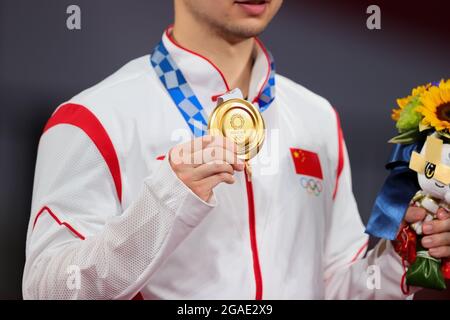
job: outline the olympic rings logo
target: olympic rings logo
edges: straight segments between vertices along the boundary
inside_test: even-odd
[[[304,189],[306,189],[309,194],[314,194],[315,196],[319,196],[321,193],[323,189],[323,187],[321,181],[315,179],[303,177],[300,179],[301,185]]]

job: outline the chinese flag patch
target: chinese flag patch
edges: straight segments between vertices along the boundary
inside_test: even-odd
[[[317,153],[312,152],[296,148],[290,148],[290,149],[295,167],[296,174],[306,175],[320,179],[323,179],[323,176],[319,158]]]

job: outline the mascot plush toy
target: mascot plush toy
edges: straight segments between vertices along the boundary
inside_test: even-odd
[[[392,117],[400,134],[389,141],[396,145],[386,167],[391,171],[375,202],[374,208],[368,224],[366,232],[378,237],[393,240],[395,249],[400,255],[404,264],[406,288],[402,283],[402,288],[407,294],[409,285],[441,290],[446,288],[445,279],[450,279],[450,262],[447,258],[443,260],[432,257],[426,249],[421,246],[422,230],[423,222],[436,219],[437,211],[441,208],[450,212],[450,80],[438,82],[413,89],[412,95],[397,101],[400,108],[393,110]],[[401,225],[406,210],[410,205],[424,208],[427,212],[426,218],[422,221],[411,225]]]
[[[420,206],[427,210],[427,214],[424,221],[430,221],[437,218],[436,216],[439,208],[443,208],[449,212],[450,196],[450,144],[444,144],[442,139],[436,133],[427,137],[425,144],[422,149],[421,153],[413,152],[411,158],[409,167],[418,173],[418,182],[421,188],[413,198],[411,205]],[[419,244],[422,236],[422,222],[413,223],[411,227],[417,235],[415,247],[416,251],[416,258],[412,259],[414,256],[409,257],[409,261],[410,265],[406,274],[407,284],[412,285],[438,289],[446,289],[444,277],[449,273],[449,261],[446,260],[442,261],[433,257]],[[400,243],[406,243],[401,241],[404,237],[400,236]]]

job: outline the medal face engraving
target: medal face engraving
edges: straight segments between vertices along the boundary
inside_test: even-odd
[[[211,115],[209,120],[208,127],[211,135],[220,135],[232,139],[236,144],[238,148],[237,154],[240,159],[247,160],[251,159],[257,154],[261,147],[265,137],[265,125],[259,110],[249,102],[242,99],[231,99],[224,102],[217,106]]]
[[[255,138],[255,123],[250,115],[246,111],[241,109],[239,108],[233,108],[228,112],[224,115],[224,136],[228,137],[234,140],[238,145],[245,144]]]
[[[245,124],[245,120],[244,119],[240,114],[233,114],[230,121],[230,125],[234,130],[238,130],[243,128]]]

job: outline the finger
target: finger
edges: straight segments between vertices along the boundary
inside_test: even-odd
[[[227,163],[224,162],[220,163],[207,163],[200,166],[194,169],[193,174],[194,181],[195,180],[201,180],[208,177],[222,172],[231,174],[232,175],[234,174],[234,170],[232,166]]]
[[[209,147],[220,147],[228,150],[233,153],[236,153],[237,147],[233,140],[221,136],[217,136],[205,135],[206,136],[199,137],[182,144],[178,145],[171,149],[169,153],[169,158],[172,164],[179,165],[185,164],[193,167],[197,167],[208,161],[203,161],[203,155],[201,151]]]
[[[208,146],[208,145],[216,138],[210,135],[207,135],[196,138],[195,138],[178,146],[184,151],[188,153],[193,153],[198,150],[200,150]]]
[[[209,153],[212,149],[210,148],[218,148],[226,150],[236,155],[237,150],[237,146],[233,140],[222,136],[205,136],[207,140],[200,147],[198,143],[193,148],[192,153],[194,154],[192,157],[192,163],[197,166],[204,163],[211,161],[212,158],[208,158],[204,159],[204,153],[198,152],[201,150],[209,150]],[[217,159],[228,161],[220,157]],[[234,160],[231,164],[234,164],[238,161]],[[238,168],[234,168],[238,170]]]
[[[191,165],[195,163],[192,154],[197,150],[201,150],[213,140],[213,136],[206,136],[200,137],[178,145],[172,148],[169,153],[169,158],[171,163],[177,165],[181,165],[185,164],[187,165]]]
[[[426,215],[426,211],[424,208],[416,207],[409,207],[405,215],[405,221],[411,224],[412,223],[420,221],[424,219]]]
[[[440,220],[446,220],[450,218],[450,213],[445,210],[444,208],[440,208],[437,213],[437,218]]]
[[[428,249],[437,247],[442,246],[450,246],[450,232],[443,232],[445,233],[441,233],[423,237],[421,242],[423,246],[424,247]]]
[[[426,234],[435,234],[445,232],[450,232],[450,219],[445,219],[447,220],[435,220],[423,223],[423,233]]]
[[[179,146],[183,151],[186,154],[191,154],[199,150],[201,150],[207,147],[215,139],[213,136],[209,135],[204,135],[206,136],[199,137],[191,140]]]
[[[206,147],[216,139],[216,137],[211,135],[204,135],[204,136],[193,139],[191,142],[193,146],[201,145],[201,148],[205,148]],[[194,152],[194,149],[193,150]]]
[[[237,152],[237,147],[236,143],[232,139],[221,136],[213,136],[213,140],[208,144],[208,147],[212,147],[215,146],[223,148],[235,153]]]
[[[211,190],[221,183],[224,182],[228,184],[233,184],[235,181],[235,179],[231,174],[227,173],[220,173],[206,178],[200,181],[200,182],[207,190]]]
[[[446,258],[450,257],[450,246],[439,246],[441,247],[437,247],[429,249],[429,254],[434,257],[437,258]]]
[[[191,159],[190,165],[191,164],[195,167],[199,166],[199,165],[203,164],[203,157],[202,150],[206,149],[214,140],[216,138],[210,135],[206,135],[192,140],[191,143],[189,152],[191,155],[190,159]]]
[[[199,137],[182,144],[178,145],[171,150],[170,154],[170,158],[171,162],[177,165],[187,165],[194,168],[203,164],[203,159],[201,151],[214,141],[214,137],[210,135],[204,135],[206,136]]]
[[[216,146],[214,147],[209,147],[201,151],[199,151],[194,154],[194,158],[199,161],[201,157],[201,163],[208,163],[215,162],[220,163],[224,161],[232,165],[235,170],[240,171],[244,170],[244,164],[242,160],[238,159],[236,154],[226,149]]]

